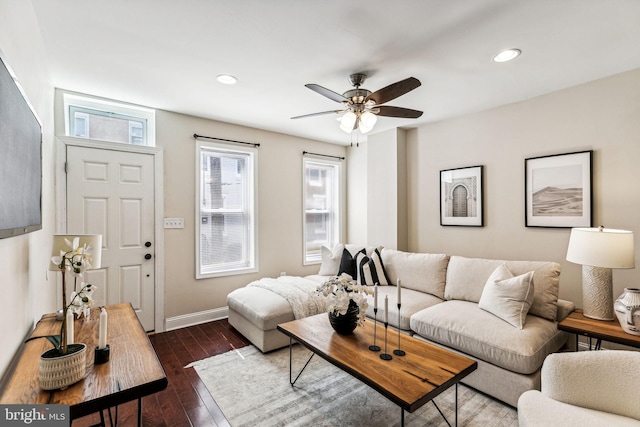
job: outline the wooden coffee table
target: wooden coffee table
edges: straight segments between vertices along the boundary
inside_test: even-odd
[[[377,344],[383,349],[377,353],[368,349],[373,344],[374,322],[368,319],[363,327],[358,327],[352,335],[339,335],[331,328],[327,313],[279,324],[277,329],[290,337],[290,360],[291,358],[291,347],[296,341],[314,352],[302,369],[303,371],[315,353],[371,387],[399,406],[401,410],[401,425],[404,425],[404,411],[413,412],[453,385],[456,387],[455,394],[456,405],[455,416],[455,425],[457,425],[457,383],[477,368],[477,362],[452,352],[402,334],[400,347],[407,353],[403,356],[393,355],[393,350],[398,347],[398,336],[396,331],[389,330],[387,341],[387,353],[392,355],[392,360],[382,360],[379,355],[384,352],[384,326],[378,323],[377,336]],[[290,361],[290,381],[293,386],[301,372],[294,380]],[[433,402],[438,411],[444,416],[437,405]]]

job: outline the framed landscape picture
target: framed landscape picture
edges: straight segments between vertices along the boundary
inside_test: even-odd
[[[440,171],[440,224],[444,226],[446,225],[461,226],[472,226],[483,227],[483,166],[474,166],[462,168],[445,170]]]
[[[525,159],[525,226],[530,227],[557,227],[561,228],[584,227],[592,227],[592,151],[570,153]]]

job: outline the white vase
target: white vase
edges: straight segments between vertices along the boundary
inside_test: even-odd
[[[624,331],[629,334],[640,336],[640,288],[625,288],[623,294],[614,302],[614,310],[620,324]]]

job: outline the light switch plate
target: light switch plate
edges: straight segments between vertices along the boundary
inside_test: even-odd
[[[164,221],[164,228],[167,229],[169,228],[180,229],[184,228],[184,219],[182,218],[165,218]]]

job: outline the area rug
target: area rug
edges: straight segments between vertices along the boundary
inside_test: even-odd
[[[227,419],[233,427],[250,426],[400,426],[400,408],[371,388],[318,356],[314,356],[293,387],[289,382],[289,348],[263,354],[255,346],[247,346],[227,353],[198,361],[188,366],[193,366]],[[458,386],[458,426],[517,426],[517,415],[516,410],[463,385]],[[405,412],[405,426],[443,426],[447,425],[431,402],[412,413]],[[454,412],[455,387],[451,388],[434,399],[453,426],[455,417]],[[311,352],[296,344],[293,349],[294,375],[301,369]]]

